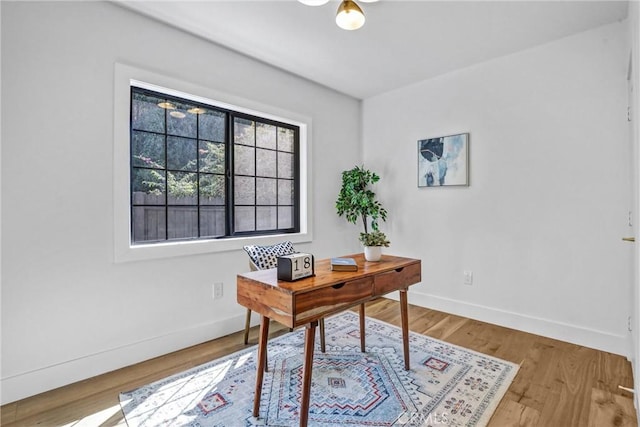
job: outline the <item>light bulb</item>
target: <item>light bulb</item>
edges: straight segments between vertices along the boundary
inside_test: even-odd
[[[308,6],[321,6],[327,3],[330,0],[297,0],[301,3]]]
[[[347,30],[355,30],[361,28],[365,22],[365,17],[360,7],[352,0],[343,0],[338,9],[336,17],[336,24],[341,28]]]

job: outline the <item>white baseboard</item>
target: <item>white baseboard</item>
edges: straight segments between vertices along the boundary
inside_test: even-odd
[[[156,357],[160,356],[236,332],[244,327],[244,314],[192,327],[187,329],[172,331],[166,334],[150,338],[143,341],[109,349],[72,360],[9,376],[0,380],[1,394],[0,392],[1,404],[5,404],[118,369]]]
[[[174,331],[142,341],[110,349],[54,365],[1,378],[1,404],[5,404],[124,367],[229,334],[242,329],[244,325],[244,313],[233,317],[191,327],[185,330]],[[415,292],[409,292],[409,302],[416,305],[556,339],[629,357],[629,343],[627,337],[596,330],[493,308]],[[386,296],[398,300],[397,292]],[[253,315],[252,324],[258,324],[258,317]]]
[[[526,332],[559,340],[628,357],[629,353],[629,338],[624,335],[617,335],[597,330],[522,314],[494,308],[411,291],[408,295],[409,302],[419,306],[474,319]],[[390,298],[397,299],[396,294],[390,294]]]

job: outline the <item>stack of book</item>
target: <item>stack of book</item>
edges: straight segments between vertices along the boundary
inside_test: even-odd
[[[331,271],[357,271],[358,267],[354,259],[352,258],[331,258]]]

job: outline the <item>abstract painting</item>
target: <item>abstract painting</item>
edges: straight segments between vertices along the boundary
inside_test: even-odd
[[[469,133],[463,133],[454,135],[418,140],[418,187],[459,186],[468,186],[468,145]]]

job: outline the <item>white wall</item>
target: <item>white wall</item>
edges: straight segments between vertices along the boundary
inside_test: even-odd
[[[2,404],[242,329],[243,309],[235,303],[235,274],[247,270],[247,257],[240,245],[230,252],[126,263],[114,263],[113,166],[114,63],[120,62],[312,118],[312,196],[314,241],[297,247],[324,257],[357,249],[356,234],[335,214],[334,203],[340,184],[340,172],[361,162],[360,102],[143,17],[110,3],[86,2],[2,2]],[[224,299],[212,301],[212,283],[224,281]]]
[[[630,257],[629,247],[619,240],[626,235],[630,188],[629,148],[626,117],[626,77],[629,47],[626,22],[617,23],[451,73],[363,101],[364,165],[380,172],[379,195],[390,210],[386,226],[394,253],[420,257],[423,262],[423,283],[411,289],[409,302],[626,355]],[[470,186],[466,188],[417,188],[417,139],[470,132]],[[474,285],[463,286],[463,270],[474,272]]]

